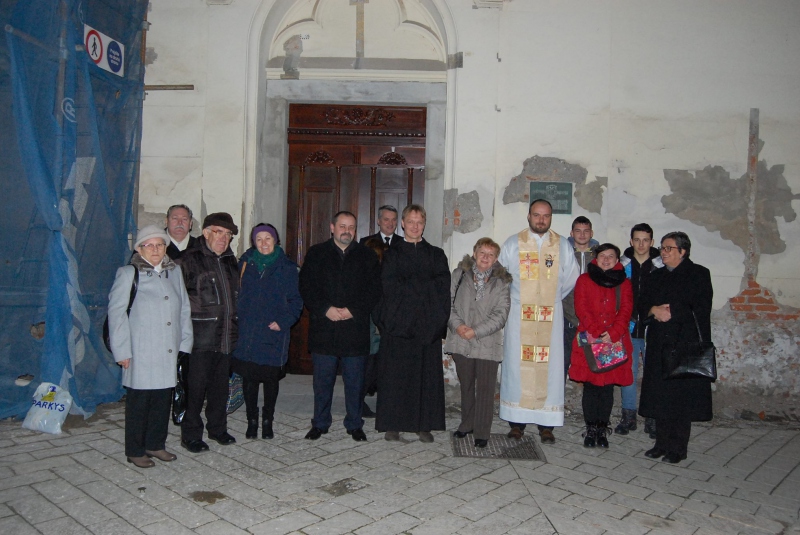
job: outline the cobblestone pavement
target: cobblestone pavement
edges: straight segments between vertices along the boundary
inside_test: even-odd
[[[404,434],[405,442],[387,442],[366,423],[368,442],[354,442],[340,425],[344,410],[340,384],[334,404],[334,427],[318,441],[303,440],[310,423],[313,402],[310,377],[289,376],[282,382],[273,440],[246,440],[244,409],[230,416],[230,430],[239,442],[226,448],[210,442],[211,451],[193,456],[180,448],[177,428],[171,425],[168,448],[178,454],[177,461],[142,470],[124,461],[124,409],[122,403],[105,405],[87,422],[71,420],[65,433],[55,436],[25,431],[18,422],[0,422],[0,534],[186,534],[400,534],[623,534],[800,533],[800,431],[782,425],[725,421],[693,426],[689,459],[675,466],[643,457],[643,452],[653,444],[640,429],[624,437],[612,435],[608,451],[584,449],[577,419],[556,430],[557,444],[542,446],[548,462],[463,458],[453,457],[449,432],[436,432],[434,444],[421,444],[413,434]],[[505,432],[508,428],[496,418],[493,432]],[[448,418],[448,430],[456,428],[458,415]]]

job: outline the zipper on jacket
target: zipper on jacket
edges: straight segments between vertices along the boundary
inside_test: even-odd
[[[222,345],[223,353],[230,354],[229,336],[231,313],[229,300],[226,296],[225,303],[224,334],[223,344]],[[227,297],[231,295],[227,286],[221,263],[221,256],[216,257],[222,286]],[[218,298],[219,300],[219,293]]]

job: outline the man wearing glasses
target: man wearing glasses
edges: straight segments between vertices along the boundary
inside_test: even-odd
[[[202,236],[198,238],[196,247],[186,251],[177,263],[181,266],[191,306],[194,341],[192,353],[189,359],[188,376],[187,409],[181,426],[182,446],[193,454],[210,449],[203,439],[203,422],[200,414],[205,400],[206,429],[209,438],[223,445],[234,444],[236,439],[227,432],[227,416],[226,412],[230,361],[238,336],[236,316],[236,304],[239,287],[239,280],[236,258],[230,247],[231,237],[239,232],[230,214],[221,212],[208,215],[203,222]]]

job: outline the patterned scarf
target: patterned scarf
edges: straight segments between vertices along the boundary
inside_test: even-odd
[[[474,282],[476,293],[476,301],[480,300],[484,297],[486,281],[490,278],[493,270],[493,266],[486,271],[485,272],[481,272],[478,270],[477,263],[473,263],[472,267],[472,271],[474,276]]]

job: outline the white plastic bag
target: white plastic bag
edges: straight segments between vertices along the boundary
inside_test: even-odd
[[[69,393],[58,386],[48,382],[42,382],[36,390],[33,397],[32,406],[29,410],[22,425],[26,429],[53,434],[60,434],[62,425],[70,411],[73,399]]]

